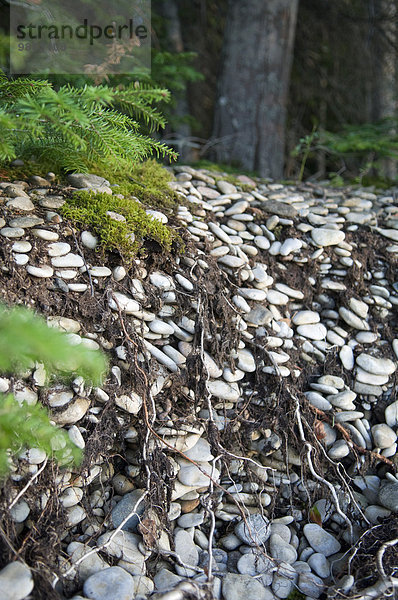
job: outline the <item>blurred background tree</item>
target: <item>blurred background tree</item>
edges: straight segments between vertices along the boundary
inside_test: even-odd
[[[295,178],[299,174],[306,145],[299,142],[315,131],[304,168],[304,177],[323,181],[329,173],[337,173],[349,179],[357,177],[370,182],[375,175],[380,179],[396,179],[395,145],[397,109],[397,0],[301,0],[297,3],[284,0],[261,1],[195,0],[154,0],[152,11],[160,17],[154,24],[157,43],[170,52],[193,52],[197,55],[191,65],[204,76],[202,80],[186,81],[185,97],[175,109],[176,116],[191,115],[190,128],[168,132],[170,140],[174,133],[179,139],[179,148],[184,145],[191,150],[182,158],[218,160],[265,176]],[[294,155],[294,149],[299,145],[301,150]]]

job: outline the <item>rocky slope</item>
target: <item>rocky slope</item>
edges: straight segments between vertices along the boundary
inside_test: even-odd
[[[216,598],[224,600],[290,598],[371,598],[387,596],[397,585],[398,502],[397,455],[398,404],[395,383],[398,355],[396,266],[398,249],[398,211],[394,189],[382,194],[362,189],[334,189],[313,185],[285,185],[239,177],[233,184],[220,174],[178,166],[171,186],[182,198],[175,215],[154,211],[153,217],[176,228],[187,244],[183,253],[166,255],[154,244],[127,271],[116,252],[101,258],[93,232],[78,230],[62,219],[60,210],[74,188],[54,186],[39,177],[27,182],[0,182],[1,299],[11,304],[24,303],[47,317],[48,323],[68,333],[70,343],[103,349],[112,361],[109,377],[99,389],[78,378],[46,384],[46,375],[38,364],[22,380],[0,377],[0,392],[13,391],[18,400],[48,405],[54,424],[67,430],[72,442],[86,451],[82,468],[59,469],[35,448],[15,459],[14,470],[2,491],[0,588],[5,600],[61,598],[104,600]],[[104,179],[73,176],[72,186],[114,191]]]

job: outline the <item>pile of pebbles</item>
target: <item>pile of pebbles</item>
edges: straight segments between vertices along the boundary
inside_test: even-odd
[[[398,423],[398,406],[394,386],[398,355],[398,334],[395,330],[398,285],[393,276],[398,253],[398,208],[393,191],[381,194],[358,188],[333,189],[309,184],[287,185],[240,176],[233,183],[208,171],[177,165],[171,188],[182,198],[176,217],[189,236],[189,252],[153,268],[150,258],[136,259],[133,276],[121,264],[103,265],[95,251],[99,241],[91,231],[73,231],[60,214],[66,195],[52,192],[51,177],[0,183],[0,238],[2,245],[4,278],[25,278],[36,285],[39,281],[57,298],[61,293],[76,304],[76,315],[63,315],[59,303],[48,307],[47,322],[65,332],[71,344],[103,349],[112,361],[109,377],[101,388],[92,388],[80,377],[46,387],[46,373],[40,363],[18,381],[0,377],[0,393],[12,391],[19,402],[38,403],[45,393],[54,425],[64,428],[75,445],[83,449],[105,410],[112,406],[124,435],[123,444],[105,449],[82,474],[66,467],[57,477],[60,509],[67,515],[54,586],[60,598],[101,600],[182,599],[185,594],[229,600],[286,598],[296,589],[308,600],[319,598],[322,594],[367,597],[346,565],[363,532],[398,512],[398,481],[395,477]],[[16,458],[7,489],[15,531],[22,537],[35,526],[37,511],[45,512],[50,493],[42,493],[34,500],[17,494],[47,460],[45,453],[33,448]],[[201,287],[207,273],[218,278],[238,342],[222,363],[209,334],[201,336]],[[266,427],[252,428],[246,457],[222,436],[237,431],[249,404],[265,415],[271,400],[277,403],[275,384],[289,393],[293,404],[280,410],[291,413],[303,448],[301,455],[289,432]],[[146,373],[148,394],[139,389],[130,345],[120,326],[120,345],[110,340],[105,326],[79,318],[78,306],[90,296],[105,298],[115,325],[122,318],[134,334],[140,369]],[[32,571],[26,563],[14,559],[0,571],[2,598],[36,598]],[[161,516],[151,502],[143,471],[159,453],[164,457],[163,475],[170,490]],[[180,385],[187,418],[179,420],[168,399],[174,381],[184,382],[193,357],[201,359],[203,399],[196,389]],[[72,175],[69,184],[75,188],[114,192],[109,182],[94,175]],[[303,415],[316,415],[316,437],[306,439]],[[222,343],[225,324],[220,313],[211,336]],[[105,457],[121,452],[124,466],[118,469]],[[150,208],[147,212],[167,225],[171,216]],[[315,469],[314,451],[325,466],[328,479]],[[24,295],[35,305],[29,282]],[[208,435],[209,431],[218,431],[219,445]]]

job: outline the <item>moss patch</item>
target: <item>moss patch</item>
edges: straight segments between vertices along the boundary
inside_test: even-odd
[[[133,167],[129,173],[123,172],[107,172],[102,169],[98,173],[94,170],[93,172],[106,178],[113,183],[118,184],[117,192],[127,196],[135,196],[144,204],[164,210],[173,211],[181,202],[181,198],[168,185],[173,178],[171,173],[155,160],[148,160],[134,167]]]
[[[92,232],[98,236],[103,250],[118,251],[124,262],[128,265],[147,240],[155,241],[166,251],[170,251],[173,241],[178,239],[177,234],[169,227],[151,216],[147,215],[144,208],[138,201],[127,198],[120,198],[104,193],[98,193],[83,191],[76,193],[68,199],[62,210],[63,216],[71,220],[73,224],[90,228]],[[109,211],[124,218],[119,220],[109,215]]]

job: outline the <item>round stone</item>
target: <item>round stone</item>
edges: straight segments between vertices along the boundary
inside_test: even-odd
[[[255,546],[264,543],[271,535],[270,523],[268,519],[260,514],[254,514],[250,515],[236,525],[235,529],[235,533],[243,542],[249,546]]]
[[[83,589],[84,595],[93,600],[132,600],[135,594],[133,577],[122,568],[117,566],[104,569],[90,576],[84,583]]]
[[[23,523],[27,518],[29,516],[30,510],[29,506],[26,501],[22,499],[19,501],[11,508],[10,513],[13,520],[17,523]]]
[[[112,510],[111,515],[112,524],[116,528],[120,526],[120,525],[131,512],[131,515],[127,522],[123,525],[122,530],[127,531],[136,532],[139,522],[139,517],[144,513],[145,505],[143,501],[139,502],[144,495],[144,491],[138,489],[124,495],[122,499],[118,502]]]
[[[376,424],[371,429],[375,446],[382,449],[390,447],[397,439],[397,435],[391,427],[386,424]]]
[[[316,245],[323,247],[326,246],[336,245],[340,243],[345,239],[345,235],[343,231],[333,229],[319,228],[315,228],[311,230],[311,236]]]
[[[226,600],[242,600],[242,598],[261,600],[269,600],[271,597],[269,593],[263,585],[256,579],[249,575],[229,573],[223,578],[222,588],[223,598]]]
[[[1,594],[5,600],[23,600],[32,592],[34,585],[32,574],[28,566],[18,561],[14,561],[5,566],[0,572],[0,584]]]
[[[314,523],[309,523],[304,525],[303,532],[309,543],[314,550],[322,554],[326,557],[339,552],[341,545],[335,538],[335,537],[318,525]]]
[[[98,238],[88,231],[83,231],[81,234],[81,239],[83,246],[90,249],[94,249],[97,247],[98,243]]]

